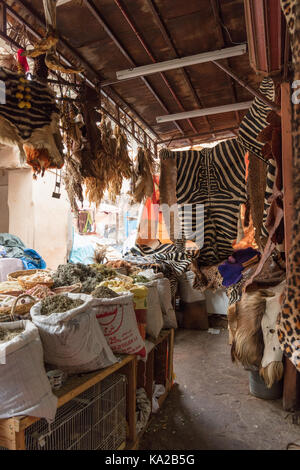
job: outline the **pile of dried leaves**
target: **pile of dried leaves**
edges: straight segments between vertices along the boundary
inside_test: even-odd
[[[81,292],[86,293],[91,293],[99,284],[103,279],[103,277],[101,273],[89,266],[79,263],[75,264],[71,264],[59,265],[56,271],[53,275],[54,284],[53,286],[54,288],[68,286],[79,283],[83,284],[82,285]]]
[[[84,303],[84,301],[80,299],[72,299],[66,295],[56,295],[47,297],[41,301],[41,309],[40,311],[41,315],[49,315],[53,313],[63,313],[78,307]]]

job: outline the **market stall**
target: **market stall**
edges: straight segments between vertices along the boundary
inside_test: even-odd
[[[297,170],[298,127],[292,142],[292,122],[298,123],[296,103],[291,96],[291,82],[298,74],[296,14],[277,0],[267,9],[266,2],[210,1],[208,10],[202,2],[172,2],[155,2],[151,0],[98,2],[38,0],[0,2],[0,49],[0,87],[6,98],[0,100],[0,185],[0,207],[4,214],[0,236],[0,448],[41,450],[136,449],[145,431],[173,387],[174,331],[178,328],[215,332],[213,322],[216,316],[227,325],[229,349],[225,353],[249,375],[249,394],[262,399],[283,399],[283,408],[294,411],[299,405],[299,320],[297,299],[298,231],[297,209],[292,227],[293,208],[298,208],[298,177],[292,174],[293,165]]]

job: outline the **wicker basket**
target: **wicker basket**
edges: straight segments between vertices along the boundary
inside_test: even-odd
[[[80,283],[75,284],[70,286],[65,286],[52,289],[52,290],[55,294],[72,293],[77,293],[81,292],[82,284]]]
[[[38,301],[33,297],[27,294],[23,294],[18,296],[14,302],[11,307],[0,307],[0,318],[2,322],[3,320],[3,316],[7,317],[8,316],[12,319],[13,319],[15,314],[18,315],[24,315],[28,313],[33,305]],[[17,305],[20,300],[26,297],[31,298],[32,302],[20,305]],[[0,298],[7,297],[2,295],[1,294]]]
[[[46,270],[36,269],[31,269],[29,270],[19,270],[11,273],[7,275],[7,280],[10,281],[15,281],[20,276],[22,276],[34,274],[40,271],[44,271],[43,272]]]
[[[21,286],[24,290],[28,290],[38,285],[42,285],[51,288],[54,282],[53,280],[48,282],[43,282],[35,280],[36,281],[24,280],[20,279],[22,278],[18,278],[18,281]]]
[[[27,270],[17,271],[13,273],[9,274],[9,276],[12,276],[13,280],[17,280],[19,284],[25,291],[30,289],[36,286],[37,285],[43,285],[48,287],[51,288],[54,282],[53,280],[46,282],[44,282],[40,280],[35,279],[35,280],[28,278],[30,279],[22,279],[23,275],[25,277],[33,275],[39,273],[45,273],[51,275],[53,271],[49,270],[46,270],[37,269],[33,270]]]

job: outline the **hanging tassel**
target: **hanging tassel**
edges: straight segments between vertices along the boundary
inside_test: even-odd
[[[29,71],[29,66],[27,60],[27,58],[22,54],[25,52],[24,49],[18,49],[17,53],[18,69],[19,73],[23,73],[24,74]]]

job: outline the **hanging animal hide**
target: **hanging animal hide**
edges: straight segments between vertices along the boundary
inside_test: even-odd
[[[252,366],[259,367],[263,356],[263,336],[261,328],[261,322],[265,311],[267,291],[257,291],[246,294],[244,294],[240,302],[236,303],[234,315],[233,314],[234,308],[231,309],[231,315],[227,317],[233,338],[231,349],[231,354],[232,360],[241,362],[243,366],[248,368]]]
[[[161,204],[165,204],[177,202],[179,219],[181,228],[180,233],[180,239],[192,240],[201,248],[198,260],[199,265],[213,265],[227,258],[233,251],[233,244],[237,235],[237,226],[239,214],[239,206],[247,201],[245,174],[245,151],[249,151],[261,158],[261,152],[264,144],[257,140],[257,135],[267,126],[266,117],[271,109],[256,97],[251,107],[240,125],[239,138],[225,141],[220,143],[211,149],[202,149],[201,151],[171,152],[164,148],[160,153],[161,161],[161,173],[160,182]],[[272,100],[274,96],[274,84],[272,78],[266,78],[261,82],[260,91]],[[196,217],[196,210],[202,206],[204,212],[203,216]],[[264,217],[268,206],[264,208]]]
[[[255,240],[260,250],[262,250],[262,246],[261,235],[263,223],[265,194],[267,178],[267,167],[266,163],[252,155],[250,155],[249,162],[249,172],[247,184],[248,186],[249,198],[253,223],[255,230]]]
[[[276,332],[276,325],[280,308],[280,298],[284,288],[284,284],[280,284],[274,288],[266,290],[258,290],[243,294],[242,299],[228,308],[228,321],[230,336],[232,362],[238,361],[246,368],[258,368],[260,373],[266,384],[270,388],[274,383],[282,378],[283,373],[282,354]]]
[[[293,117],[293,177],[294,201],[294,215],[291,239],[291,247],[289,255],[289,268],[287,278],[287,286],[285,299],[278,328],[279,342],[284,353],[296,367],[300,372],[300,315],[299,311],[300,299],[300,197],[300,105],[293,103],[292,107]],[[300,80],[300,62],[299,58],[300,50],[300,4],[297,0],[281,1],[282,8],[285,15],[290,32],[292,53],[293,69],[293,80],[296,81]]]
[[[7,69],[14,72],[18,72],[18,63],[14,55],[13,54],[9,54],[5,53],[7,54],[0,54],[0,67]]]
[[[62,141],[58,127],[59,117],[59,111],[55,103],[55,97],[47,86],[39,82],[33,81],[28,81],[23,77],[4,68],[0,68],[0,79],[5,83],[6,91],[6,104],[0,104],[0,143],[19,148],[21,164],[28,158],[28,165],[32,161],[32,157],[35,161],[39,150],[43,151],[42,160],[45,159],[48,151],[49,168],[61,168],[64,162],[62,155]],[[28,96],[29,106],[25,108],[22,103],[19,107],[20,99],[16,96],[24,96]],[[21,86],[24,91],[19,95]],[[34,158],[30,152],[35,151]],[[43,171],[43,164],[40,170]]]
[[[262,319],[261,326],[263,334],[264,344],[264,350],[260,370],[260,374],[269,388],[277,381],[281,379],[283,375],[283,365],[282,361],[283,355],[278,338],[277,331],[277,324],[281,306],[281,297],[286,283],[283,280],[283,282],[270,290],[275,295],[266,298],[266,308]]]

